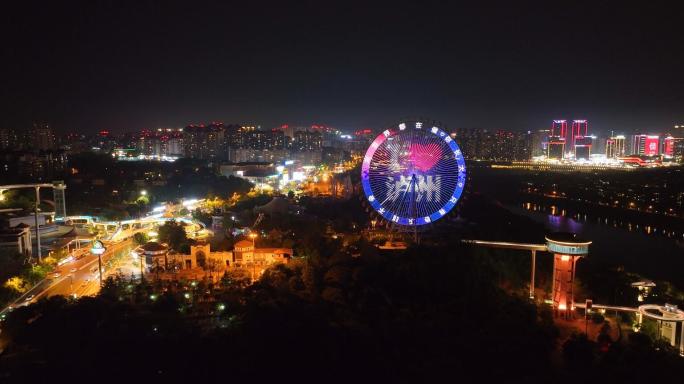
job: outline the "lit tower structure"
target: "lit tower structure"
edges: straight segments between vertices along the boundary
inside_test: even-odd
[[[570,140],[572,153],[576,159],[589,159],[591,153],[592,141],[593,138],[588,135],[588,124],[587,120],[573,120]]]
[[[66,220],[65,194],[66,184],[61,180],[57,181],[53,181],[53,198],[55,205],[55,220],[62,222]]]
[[[684,125],[675,125],[672,134],[673,138],[672,149],[672,156],[675,161],[680,163],[684,163]]]
[[[582,257],[587,257],[590,241],[583,240],[573,233],[558,232],[547,235],[545,244],[536,244],[475,240],[462,240],[464,243],[487,247],[531,251],[531,263],[529,293],[530,300],[535,298],[535,281],[536,259],[537,252],[545,252],[552,253],[554,257],[552,292],[552,302],[554,315],[568,319],[572,317],[574,312],[574,281],[577,261]]]
[[[674,154],[675,139],[672,135],[668,135],[663,139],[661,152],[664,156],[666,158],[672,158]]]
[[[550,159],[557,159],[559,160],[564,158],[565,151],[565,147],[567,131],[567,120],[554,120],[552,125],[551,132],[548,142],[548,150],[547,157]]]
[[[576,267],[576,263],[580,258],[588,256],[588,251],[591,241],[586,241],[579,238],[576,234],[559,232],[546,236],[546,246],[548,251],[554,254],[553,278],[552,283],[552,297],[554,314],[567,319],[571,318],[574,312],[574,282]]]

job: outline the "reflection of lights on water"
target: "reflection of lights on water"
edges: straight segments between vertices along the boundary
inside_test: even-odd
[[[581,232],[583,227],[583,222],[589,222],[590,218],[587,213],[570,213],[565,209],[561,209],[554,205],[548,207],[528,202],[522,202],[519,206],[528,211],[535,212],[549,212],[546,219],[547,223],[551,225],[554,229],[559,229],[564,226],[568,226],[572,232]],[[597,217],[591,218],[594,223],[607,226],[614,228],[623,228],[630,232],[637,231],[649,235],[660,235],[669,238],[684,238],[684,234],[677,231],[672,231],[667,228],[658,228],[652,225],[640,225],[636,223],[629,222],[612,219],[608,217]]]

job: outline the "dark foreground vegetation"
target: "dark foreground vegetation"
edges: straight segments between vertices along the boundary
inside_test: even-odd
[[[2,342],[6,349],[0,357],[0,382],[45,382],[51,380],[110,382],[198,382],[209,379],[224,382],[424,382],[436,381],[477,382],[522,382],[632,380],[649,377],[683,377],[684,361],[663,346],[653,349],[651,340],[642,336],[601,349],[596,342],[577,336],[561,347],[550,313],[500,288],[500,265],[481,255],[474,256],[469,249],[454,244],[438,248],[414,247],[401,254],[380,254],[372,247],[362,245],[362,256],[354,259],[340,252],[302,259],[272,268],[254,286],[227,275],[217,284],[181,282],[173,283],[145,282],[139,285],[122,277],[108,281],[100,296],[73,301],[55,297],[15,311],[3,325]]]

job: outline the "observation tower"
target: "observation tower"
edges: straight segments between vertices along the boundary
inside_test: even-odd
[[[573,318],[574,308],[574,281],[577,261],[582,257],[587,257],[589,250],[589,246],[592,242],[580,238],[574,233],[557,232],[546,236],[546,247],[549,252],[554,254],[554,258],[552,288],[552,296],[554,315],[568,319]]]

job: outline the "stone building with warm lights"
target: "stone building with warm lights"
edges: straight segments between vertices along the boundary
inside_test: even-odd
[[[250,265],[254,263],[261,266],[267,266],[276,263],[287,263],[293,254],[293,250],[290,248],[255,248],[253,242],[248,240],[243,240],[236,243],[233,252],[234,263],[238,266],[243,265]]]
[[[138,253],[144,255],[144,263],[148,272],[159,271],[176,271],[198,269],[210,269],[216,271],[222,271],[233,268],[255,265],[265,267],[277,263],[286,263],[292,256],[293,250],[289,248],[254,248],[252,241],[244,240],[237,243],[233,251],[212,251],[209,244],[199,244],[191,246],[190,254],[181,254],[170,251],[166,245],[155,242],[150,242],[138,248]]]

